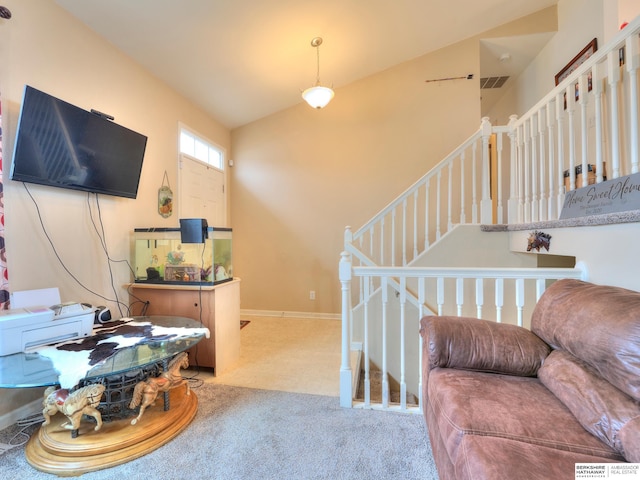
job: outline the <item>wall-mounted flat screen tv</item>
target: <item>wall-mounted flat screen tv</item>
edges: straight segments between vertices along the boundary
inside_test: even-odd
[[[102,114],[86,111],[27,85],[24,92],[18,125],[10,177],[13,180],[129,198],[136,198],[142,167],[147,137],[115,123]]]

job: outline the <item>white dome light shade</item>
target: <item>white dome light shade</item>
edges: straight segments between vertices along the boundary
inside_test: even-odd
[[[313,108],[320,109],[326,106],[331,100],[335,96],[334,92],[331,88],[318,85],[305,89],[302,95],[303,99]]]

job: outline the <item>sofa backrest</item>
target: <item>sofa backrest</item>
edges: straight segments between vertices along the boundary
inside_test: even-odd
[[[534,309],[531,330],[554,349],[545,360],[538,372],[539,379],[573,414],[583,427],[624,456],[630,462],[640,462],[640,293],[616,287],[596,285],[574,280],[559,280],[547,289]]]
[[[640,401],[640,293],[617,287],[597,285],[576,280],[566,279],[557,281],[549,287],[541,297],[533,312],[531,322],[531,330],[553,348],[565,350],[585,363],[592,368],[613,385],[630,396],[636,401]]]

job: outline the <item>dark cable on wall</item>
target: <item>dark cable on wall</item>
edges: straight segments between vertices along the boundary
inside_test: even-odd
[[[90,289],[85,285],[70,271],[61,258],[55,247],[53,241],[47,231],[37,202],[30,191],[26,183],[22,183],[34,205],[41,227],[46,238],[50,245],[55,256],[62,267],[75,282],[81,287],[88,292],[108,302],[118,302],[118,307],[122,303],[117,300],[110,299]]]

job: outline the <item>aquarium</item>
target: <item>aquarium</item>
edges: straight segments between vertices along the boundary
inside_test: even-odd
[[[155,283],[182,285],[190,284],[213,285],[233,279],[232,253],[232,232],[231,228],[206,227],[206,237],[204,243],[181,243],[181,228],[135,228],[134,233],[134,255],[133,266],[136,283]]]

